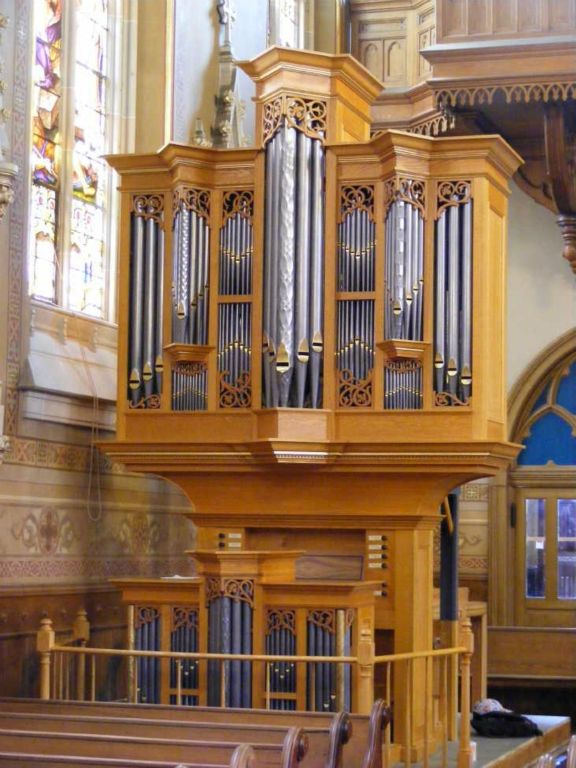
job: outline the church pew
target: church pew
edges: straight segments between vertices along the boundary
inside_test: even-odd
[[[185,739],[199,741],[231,741],[239,743],[282,744],[288,731],[286,726],[244,723],[236,724],[153,719],[78,715],[74,712],[53,714],[0,711],[0,729],[5,730],[11,729],[57,733],[94,734],[128,736],[149,736],[153,734],[155,738],[170,739]],[[336,768],[343,746],[348,740],[351,731],[348,715],[340,714],[332,717],[329,728],[313,728],[306,731],[309,747],[302,768]]]
[[[13,724],[18,729],[18,722],[35,720],[34,729],[51,730],[51,719],[64,718],[65,722],[71,724],[70,730],[81,731],[83,727],[103,730],[106,723],[111,723],[110,731],[136,735],[144,729],[154,729],[154,734],[166,738],[177,738],[185,733],[185,738],[211,739],[218,736],[219,729],[226,728],[225,740],[254,741],[261,743],[281,743],[289,726],[305,727],[310,746],[301,768],[331,768],[338,765],[344,743],[351,742],[345,750],[346,768],[360,768],[368,734],[368,717],[353,715],[338,719],[334,714],[291,712],[278,712],[262,710],[203,708],[177,708],[169,706],[117,704],[9,699],[0,699],[0,723]],[[124,723],[120,730],[112,723]],[[101,722],[102,728],[96,725],[97,720]]]
[[[145,737],[112,736],[100,734],[94,734],[7,729],[0,729],[0,744],[3,753],[16,753],[27,752],[39,754],[103,758],[117,758],[127,760],[152,760],[186,764],[190,761],[208,765],[229,765],[232,755],[239,743],[225,740],[214,741],[183,739],[174,740]],[[282,744],[265,744],[251,743],[257,758],[257,765],[263,768],[280,768],[282,764]]]
[[[10,752],[0,751],[0,767],[5,768],[30,768],[39,764],[51,768],[263,768],[264,764],[259,761],[253,745],[247,744],[240,744],[233,750],[229,764],[208,762],[200,755],[198,761],[181,763],[176,766],[171,762],[163,762],[154,760],[126,759],[114,757],[99,757],[71,754],[49,754],[37,752]],[[308,742],[302,729],[293,727],[287,730],[282,746],[280,764],[281,768],[298,768],[298,764],[306,753]],[[2,741],[2,749],[6,743]]]
[[[168,720],[197,725],[206,723],[237,727],[242,724],[263,725],[273,728],[293,726],[304,726],[311,734],[311,744],[310,761],[303,763],[302,768],[312,767],[318,759],[317,733],[327,730],[334,721],[334,716],[330,714],[308,712],[284,712],[263,710],[223,709],[202,707],[182,708],[159,705],[138,705],[118,703],[101,703],[54,701],[40,701],[36,699],[6,699],[0,699],[0,714],[18,712],[27,716],[45,714],[81,717],[128,718],[138,721],[149,719],[156,721]],[[344,765],[348,768],[380,768],[381,748],[374,746],[377,741],[381,743],[382,731],[390,721],[390,711],[380,702],[376,702],[371,717],[353,714],[349,716],[353,734],[350,738],[350,727],[344,722],[340,722],[338,736],[333,733],[330,749],[330,761],[326,764],[338,766],[342,758],[342,750],[333,746],[348,743],[344,750]]]

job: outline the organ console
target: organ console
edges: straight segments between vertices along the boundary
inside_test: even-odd
[[[200,542],[217,549],[231,531],[243,551],[305,550],[325,566],[340,562],[330,575],[336,590],[342,564],[362,563],[352,580],[369,581],[376,619],[366,618],[368,628],[390,632],[395,651],[427,650],[432,646],[433,535],[444,495],[466,481],[496,473],[512,459],[518,448],[506,442],[504,369],[506,220],[508,180],[521,160],[499,136],[427,137],[394,130],[370,137],[370,108],[382,85],[352,57],[273,48],[241,66],[256,84],[256,147],[230,150],[168,144],[156,154],[109,157],[120,176],[121,207],[118,415],[118,439],[102,447],[132,470],[158,473],[181,487],[188,495]],[[287,634],[253,638],[263,649],[294,648]],[[209,610],[205,647],[214,647],[221,629]],[[222,606],[243,627],[250,619],[244,608]],[[415,742],[423,737],[423,726],[414,717]],[[298,579],[289,578],[286,594],[297,591]],[[417,675],[410,685],[423,690]]]

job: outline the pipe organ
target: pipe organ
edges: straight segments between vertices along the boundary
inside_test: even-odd
[[[152,471],[179,485],[192,501],[191,515],[204,548],[218,547],[232,530],[245,550],[303,549],[324,578],[335,584],[343,571],[358,581],[376,580],[376,628],[392,633],[396,652],[431,648],[433,540],[443,497],[459,484],[501,471],[518,450],[506,441],[504,355],[506,224],[508,181],[521,160],[499,136],[429,137],[392,130],[370,137],[370,108],[382,86],[352,57],[273,48],[241,66],[256,84],[256,146],[229,150],[168,144],[155,155],[110,157],[109,162],[120,174],[121,210],[118,439],[103,446],[108,454],[135,471]],[[250,649],[248,608],[219,595],[210,604],[209,648]],[[344,676],[318,666],[308,683],[307,704],[323,707],[335,690],[345,691]],[[307,628],[310,654],[349,647],[346,632],[332,633],[323,619]],[[270,674],[270,695],[286,699],[294,691],[293,671],[280,666]],[[266,648],[294,648],[288,613],[266,635]],[[244,683],[234,705],[248,703],[254,684]],[[386,558],[365,544],[376,539],[386,542]],[[215,698],[219,675],[214,672],[207,694]],[[246,665],[234,667],[235,679],[244,680]],[[336,612],[332,621],[346,624],[346,615]]]
[[[124,579],[116,581],[131,609],[132,647],[138,650],[224,653],[321,657],[330,656],[353,656],[356,652],[362,626],[373,624],[374,608],[373,582],[342,582],[331,586],[329,595],[325,595],[326,583],[294,581],[294,561],[300,552],[249,552],[245,550],[232,552],[197,551],[193,553],[199,573],[196,578],[174,580]],[[266,663],[236,660],[177,661],[141,656],[137,662],[129,698],[147,703],[264,708],[287,711],[307,709],[321,712],[351,709],[357,698],[356,685],[350,665],[319,661],[303,663],[273,661]]]

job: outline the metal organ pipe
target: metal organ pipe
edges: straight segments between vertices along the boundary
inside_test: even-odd
[[[472,372],[471,366],[472,312],[472,202],[469,198],[469,192],[464,183],[457,182],[454,186],[454,192],[441,211],[436,224],[436,240],[435,269],[436,273],[435,294],[434,362],[435,368],[435,389],[438,403],[444,405],[462,405],[468,402],[471,390]]]
[[[472,376],[471,342],[472,332],[472,203],[469,199],[462,207],[463,226],[462,231],[463,250],[462,257],[462,299],[461,322],[460,357],[461,367],[460,371],[461,399],[465,401],[469,399]]]
[[[132,405],[136,405],[143,397],[142,378],[142,325],[141,308],[143,299],[144,283],[144,262],[145,222],[143,217],[133,214],[132,225],[131,270],[130,313],[129,396]]]
[[[321,141],[284,122],[266,145],[266,190],[264,271],[263,346],[263,407],[319,407],[321,403],[321,371],[323,351],[323,238],[324,216],[323,194],[324,172],[324,151]]]
[[[162,294],[163,236],[161,224],[162,198],[157,195],[139,195],[134,200],[131,225],[129,344],[128,355],[128,396],[131,407],[158,407],[158,403],[152,401],[152,396],[159,396],[162,388],[163,357],[161,329],[162,323]]]

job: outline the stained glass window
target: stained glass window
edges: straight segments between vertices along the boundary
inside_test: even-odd
[[[106,236],[106,210],[108,203],[108,171],[102,156],[107,152],[110,84],[109,17],[108,0],[34,0],[35,65],[33,99],[32,156],[31,166],[32,188],[31,208],[32,232],[30,278],[30,292],[34,297],[97,317],[105,316]],[[64,115],[72,115],[72,120],[65,120]],[[63,30],[70,31],[68,38]]]

